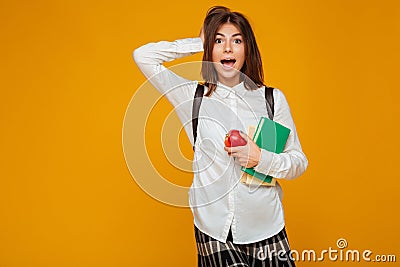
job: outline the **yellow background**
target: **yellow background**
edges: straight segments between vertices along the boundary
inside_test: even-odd
[[[196,258],[191,211],[185,208],[178,208],[160,203],[143,192],[131,176],[125,162],[122,145],[122,128],[125,111],[133,95],[145,79],[132,60],[133,49],[147,42],[191,37],[198,34],[206,10],[212,5],[223,4],[242,12],[250,18],[262,53],[267,83],[284,91],[290,104],[303,148],[310,162],[307,172],[299,179],[283,183],[285,194],[284,203],[288,233],[292,248],[321,250],[336,247],[337,238],[346,238],[349,249],[370,250],[377,254],[396,254],[400,262],[400,245],[398,205],[400,201],[399,115],[400,7],[398,1],[293,0],[285,1],[140,1],[0,1],[1,120],[0,145],[0,267],[67,266],[195,266]],[[299,263],[298,266],[346,266],[350,263],[326,261],[322,263]],[[186,137],[182,134],[180,141],[184,154],[190,157],[192,152]],[[152,119],[162,121],[172,106],[162,101],[160,116]],[[185,173],[174,182],[190,186],[191,175]],[[161,171],[168,177],[168,164],[161,162]],[[157,147],[148,142],[150,153],[157,153]],[[200,54],[190,60],[201,59]]]

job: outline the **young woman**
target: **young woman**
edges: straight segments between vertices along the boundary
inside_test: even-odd
[[[260,148],[243,132],[241,136],[247,140],[247,145],[235,147],[224,147],[224,135],[233,128],[246,133],[249,125],[257,125],[262,116],[267,117],[267,108],[265,102],[265,91],[261,58],[253,31],[247,19],[240,13],[231,11],[225,7],[218,6],[210,9],[205,18],[200,37],[183,39],[169,42],[150,43],[134,50],[134,59],[143,73],[158,90],[165,95],[175,108],[195,149],[193,162],[194,178],[189,193],[189,200],[194,220],[199,266],[295,266],[290,256],[289,244],[286,236],[280,186],[258,186],[254,188],[240,182],[241,166],[252,167],[257,171],[279,179],[292,179],[301,175],[306,169],[308,162],[302,150],[285,96],[278,88],[273,90],[275,116],[273,120],[291,129],[284,153],[276,154]],[[193,101],[198,81],[191,81],[181,77],[164,67],[162,63],[203,51],[202,75],[205,81],[205,94],[202,101],[199,114],[197,139],[195,143],[192,134],[191,116]]]

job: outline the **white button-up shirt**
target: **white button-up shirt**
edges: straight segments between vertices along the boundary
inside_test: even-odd
[[[218,83],[216,91],[209,97],[203,97],[199,113],[197,140],[195,146],[193,165],[194,177],[189,193],[189,201],[194,217],[194,224],[203,232],[224,243],[231,227],[234,243],[241,244],[256,242],[271,237],[284,228],[284,215],[281,201],[282,193],[279,184],[275,187],[260,186],[256,187],[250,187],[240,182],[240,178],[242,173],[239,162],[227,154],[224,148],[224,139],[227,132],[232,129],[236,129],[247,132],[249,126],[256,126],[262,116],[268,117],[265,101],[265,88],[261,87],[252,91],[247,90],[243,82],[231,88]],[[141,71],[160,92],[165,95],[173,106],[184,127],[190,141],[193,145],[191,117],[193,99],[198,82],[189,80],[179,76],[165,67],[162,63],[203,51],[203,44],[200,38],[188,38],[169,42],[150,43],[139,48],[134,51],[134,58]],[[292,179],[301,175],[306,169],[308,162],[302,150],[288,104],[284,95],[278,88],[274,90],[275,111],[274,120],[291,129],[289,137],[283,153],[277,154],[262,149],[260,161],[254,170],[279,179]]]

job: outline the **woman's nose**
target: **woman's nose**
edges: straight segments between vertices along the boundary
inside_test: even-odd
[[[232,50],[231,51],[231,46],[229,42],[227,42],[226,41],[225,45],[224,49],[225,47],[224,52],[231,52]]]

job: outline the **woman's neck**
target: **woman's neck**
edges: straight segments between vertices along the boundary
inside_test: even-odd
[[[218,81],[219,82],[224,85],[229,87],[233,87],[241,83],[240,79],[238,78],[240,77],[234,77],[236,78],[231,79],[233,78],[227,79],[219,78]]]

